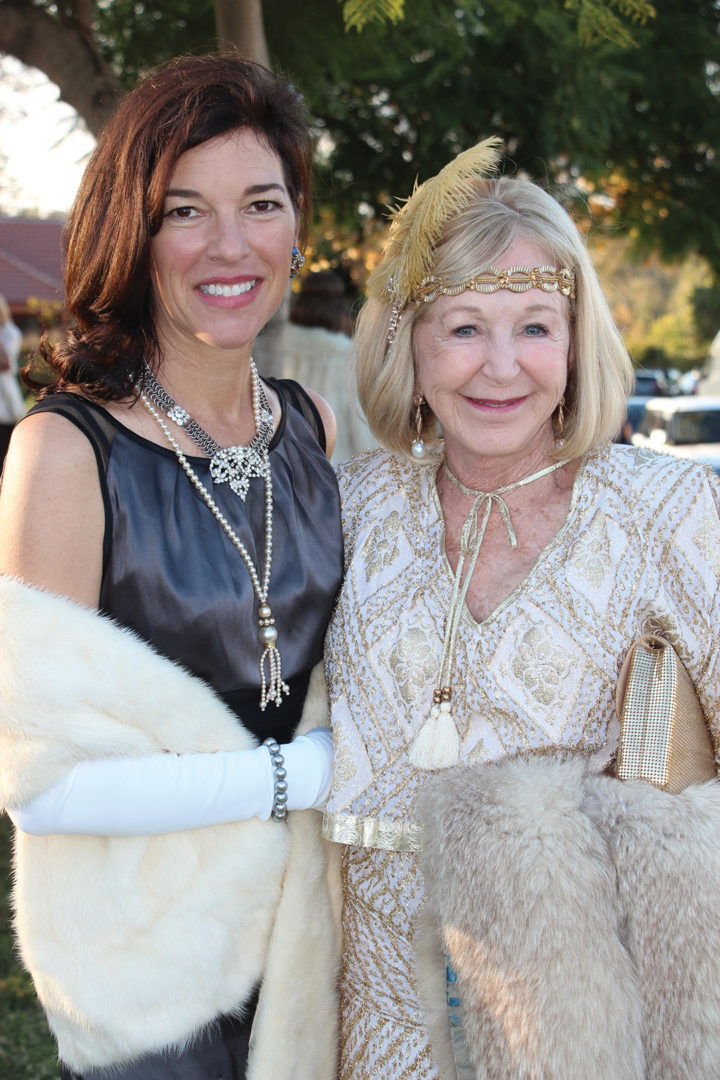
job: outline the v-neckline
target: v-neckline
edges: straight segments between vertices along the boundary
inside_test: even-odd
[[[592,456],[592,452],[580,459],[580,464],[573,481],[570,503],[564,522],[539,554],[525,575],[503,600],[482,620],[475,619],[466,602],[462,602],[463,615],[468,618],[473,626],[479,629],[491,623],[520,595],[562,542],[576,511],[584,478]],[[444,516],[437,487],[437,478],[439,470],[444,463],[440,460],[426,472],[426,482],[428,489],[426,494],[435,510],[440,539],[440,552],[441,562],[449,590],[453,588],[455,576],[446,552],[446,530]]]

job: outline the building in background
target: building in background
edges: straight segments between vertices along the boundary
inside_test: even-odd
[[[0,217],[0,293],[7,299],[13,320],[22,329],[24,349],[33,347],[45,325],[51,325],[61,321],[64,315],[64,302],[62,233],[64,222],[58,219],[40,219],[16,217]]]

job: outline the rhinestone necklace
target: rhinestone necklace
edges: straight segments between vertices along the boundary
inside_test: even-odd
[[[273,434],[273,416],[252,358],[250,363],[253,409],[256,432],[250,443],[223,448],[194,420],[186,410],[177,404],[157,380],[146,361],[143,362],[142,389],[144,394],[197,444],[210,459],[210,471],[215,484],[227,482],[234,493],[244,500],[246,496],[251,478],[264,476],[265,456]]]
[[[272,562],[273,504],[272,477],[267,446],[260,453],[261,471],[252,474],[263,476],[265,483],[265,547],[262,580],[246,548],[190,464],[163,417],[153,405],[144,389],[140,394],[140,400],[163,432],[175,453],[181,467],[243,559],[258,601],[257,621],[259,640],[263,648],[259,663],[261,687],[260,708],[264,711],[268,702],[274,702],[276,706],[280,705],[284,696],[289,695],[289,686],[282,680],[281,660],[277,645],[278,633],[268,599]],[[253,410],[257,428],[259,401],[259,396],[253,393]],[[252,364],[253,383],[260,381]]]
[[[483,541],[488,521],[493,505],[497,506],[506,528],[510,548],[517,549],[517,539],[508,507],[502,496],[552,473],[567,464],[568,460],[561,460],[519,480],[489,492],[468,488],[452,473],[445,462],[443,467],[448,478],[464,495],[474,497],[472,507],[462,527],[458,560],[445,628],[440,669],[429,718],[417,733],[409,751],[410,760],[419,767],[428,769],[446,767],[457,762],[459,751],[459,737],[452,716],[452,691],[451,684],[456,642],[466,596]],[[480,507],[484,504],[484,511],[480,522]]]

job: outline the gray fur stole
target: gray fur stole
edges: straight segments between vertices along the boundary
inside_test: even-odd
[[[449,769],[430,778],[417,804],[424,834],[423,866],[430,910],[458,978],[468,1056],[477,1080],[713,1080],[720,1076],[720,786],[715,779],[670,796],[647,783],[589,774],[581,761],[511,759],[497,764]],[[432,1015],[442,1015],[436,1000]]]

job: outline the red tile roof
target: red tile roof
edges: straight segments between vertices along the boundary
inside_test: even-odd
[[[63,222],[58,220],[15,218],[0,217],[0,293],[5,296],[12,310],[24,309],[30,297],[45,300],[63,300],[63,265],[62,236]]]

